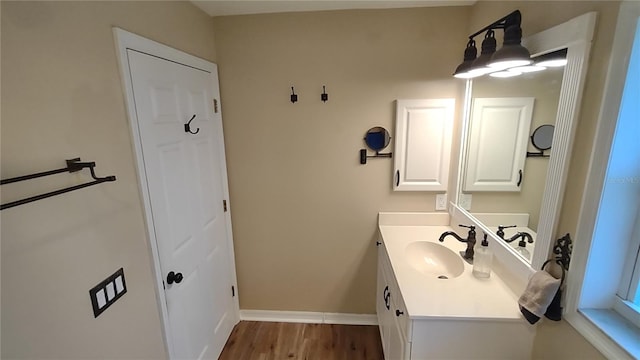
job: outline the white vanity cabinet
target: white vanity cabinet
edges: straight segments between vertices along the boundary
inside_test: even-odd
[[[453,279],[440,280],[417,272],[408,264],[406,255],[411,243],[437,238],[442,232],[452,230],[447,226],[380,226],[381,233],[379,239],[376,302],[377,314],[385,360],[470,359],[530,359],[533,342],[534,330],[521,318],[517,305],[517,299],[495,273],[490,279],[478,280],[471,275],[471,265],[464,263],[464,272]],[[465,248],[463,243],[446,241],[444,245],[456,253]]]
[[[463,191],[520,191],[525,162],[534,102],[534,98],[530,97],[511,98],[474,98],[471,121],[466,168]]]
[[[454,114],[455,99],[417,99],[413,100],[396,100],[396,119],[394,161],[394,174],[393,189],[397,191],[429,191],[446,192],[448,184],[448,177],[451,152],[451,143]]]

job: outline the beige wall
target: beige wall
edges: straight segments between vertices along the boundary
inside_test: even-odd
[[[1,257],[2,289],[2,358],[165,358],[165,354],[131,145],[111,26],[117,26],[210,60],[215,60],[212,19],[188,2],[2,2],[1,36],[2,46],[1,170],[3,178],[64,167],[64,160],[78,156],[96,162],[98,176],[116,175],[119,180],[2,211],[2,253]],[[120,267],[124,267],[128,292],[95,320],[87,291]],[[86,175],[61,174],[37,181],[2,186],[2,202],[87,181]]]
[[[466,28],[449,25],[466,22],[469,8],[444,8],[323,12],[221,17],[214,18],[222,98],[240,299],[241,309],[316,311],[371,314],[375,312],[376,250],[375,244],[377,213],[381,211],[434,211],[435,196],[429,193],[392,191],[393,160],[387,159],[370,159],[367,165],[359,165],[358,150],[364,147],[363,137],[368,128],[380,125],[394,132],[394,99],[456,97],[462,84],[450,76],[463,50],[452,39],[465,37]],[[299,95],[299,102],[293,104],[288,100],[292,84]],[[320,101],[321,86],[326,84],[329,97],[327,104]]]
[[[538,32],[590,11],[596,11],[598,16],[588,69],[584,93],[577,128],[560,221],[557,232],[558,237],[567,233],[575,234],[579,209],[582,199],[589,160],[602,98],[609,58],[620,2],[616,1],[481,1],[474,5],[470,22],[469,31],[475,31],[515,9],[519,9],[523,15],[522,24],[524,36]],[[564,321],[557,324],[550,323],[544,324],[538,328],[534,350],[533,359],[598,359],[604,357],[569,325]],[[571,274],[571,276],[580,276],[580,274]]]

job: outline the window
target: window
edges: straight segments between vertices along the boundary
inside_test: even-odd
[[[629,1],[621,4],[602,110],[600,117],[587,185],[581,210],[569,279],[566,319],[608,358],[640,358],[640,252],[640,120],[640,4]],[[575,274],[585,273],[582,279]]]

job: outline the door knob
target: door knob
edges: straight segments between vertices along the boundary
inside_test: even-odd
[[[178,272],[179,273],[175,273],[172,271],[168,273],[167,278],[167,283],[170,284],[174,283],[179,283],[183,280],[183,276],[182,273]]]
[[[398,317],[403,314],[404,314],[404,312],[398,309],[397,308],[396,313],[395,311],[397,317]]]

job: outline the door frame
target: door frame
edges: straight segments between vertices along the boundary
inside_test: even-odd
[[[219,87],[214,76],[217,72],[217,64],[201,59],[165,45],[118,28],[114,26],[113,31],[128,120],[131,132],[131,141],[135,155],[135,162],[139,189],[143,206],[149,250],[152,256],[152,266],[155,279],[156,300],[160,309],[162,332],[168,357],[172,357],[174,347],[170,335],[170,325],[163,281],[164,277],[160,266],[159,253],[152,215],[150,197],[145,169],[140,135],[134,97],[133,86],[130,74],[130,68],[127,55],[127,50],[134,50],[171,61],[206,71],[212,74],[211,79],[219,93]],[[232,277],[231,282],[235,287],[235,295],[233,299],[234,309],[233,314],[235,322],[239,322],[239,306],[231,219],[231,209],[228,204],[228,211],[224,213],[227,230],[227,239]],[[229,194],[224,143],[224,137],[221,131],[220,136],[220,160],[222,175],[223,197],[229,200]]]

